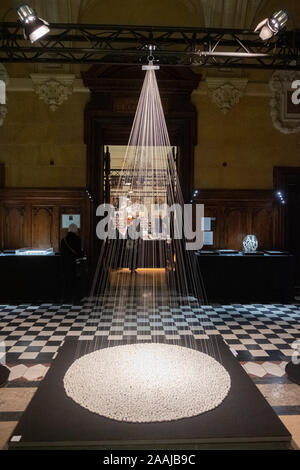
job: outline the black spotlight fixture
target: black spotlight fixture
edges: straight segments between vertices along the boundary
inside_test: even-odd
[[[41,38],[47,34],[50,30],[49,23],[42,19],[38,17],[34,9],[26,4],[20,4],[17,9],[17,13],[21,22],[23,26],[25,39],[29,40],[33,43]]]
[[[8,368],[1,364],[0,365],[0,387],[4,385],[7,382],[10,372]]]
[[[288,11],[283,9],[276,12],[269,18],[267,18],[260,22],[255,29],[255,33],[257,31],[262,41],[266,41],[270,39],[279,33],[285,26],[289,18]]]

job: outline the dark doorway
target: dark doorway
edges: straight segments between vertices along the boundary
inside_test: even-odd
[[[104,177],[104,200],[106,203],[110,203],[114,205],[115,199],[119,196],[118,191],[119,191],[118,186],[119,180],[122,170],[125,156],[127,148],[127,145],[119,145],[105,144],[103,150],[103,154],[104,156],[103,161],[104,167],[103,171]],[[180,151],[178,147],[173,146],[172,149],[173,158],[176,166],[179,159],[179,155]]]
[[[283,200],[280,206],[280,226],[282,247],[293,254],[295,258],[294,268],[295,284],[295,288],[298,295],[300,292],[300,167],[274,167],[274,183],[276,191],[280,191],[282,194]]]
[[[286,201],[287,205],[286,214],[286,247],[288,251],[292,252],[295,257],[295,285],[296,289],[300,292],[300,174],[299,176],[299,181],[294,183],[288,183],[287,188]]]
[[[90,198],[90,222],[87,234],[90,258],[95,260],[97,256],[96,223],[96,207],[107,199],[104,182],[105,178],[104,168],[105,152],[105,145],[127,145],[132,124],[144,78],[144,73],[140,67],[116,65],[112,66],[94,65],[90,70],[82,73],[84,82],[91,92],[91,99],[85,109],[85,141],[87,148],[87,193]],[[201,79],[201,75],[195,73],[188,68],[182,67],[175,70],[171,68],[165,68],[158,71],[157,77],[171,144],[181,149],[177,156],[177,170],[185,202],[189,200],[193,192],[194,168],[194,148],[197,143],[197,112],[191,102],[191,93],[198,85]]]

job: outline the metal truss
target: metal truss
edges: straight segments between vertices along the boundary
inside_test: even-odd
[[[17,23],[0,23],[0,62],[27,63],[25,62],[38,63],[48,62],[57,63],[74,63],[133,64],[147,63],[147,58],[149,54],[149,46],[153,46],[155,59],[163,66],[184,66],[199,65],[203,67],[248,68],[300,70],[300,30],[285,31],[268,43],[263,43],[254,31],[227,29],[158,27],[146,26],[122,26],[79,24],[52,24],[50,33],[43,39],[33,45],[24,40],[21,24]]]

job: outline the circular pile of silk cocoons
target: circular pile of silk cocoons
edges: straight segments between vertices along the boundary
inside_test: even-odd
[[[228,394],[231,386],[230,376],[223,366],[212,357],[196,350],[181,346],[159,343],[141,343],[116,346],[98,350],[80,357],[68,369],[64,378],[64,386],[66,394],[78,404],[92,412],[114,420],[139,423],[171,421],[194,416],[212,410],[221,404]]]

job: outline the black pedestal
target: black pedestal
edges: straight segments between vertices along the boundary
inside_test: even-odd
[[[8,368],[0,364],[0,387],[4,385],[7,382],[10,372]]]
[[[136,423],[120,422],[97,415],[78,405],[66,395],[63,384],[64,375],[74,360],[95,348],[108,347],[107,343],[98,344],[85,341],[66,340],[28,407],[22,416],[9,441],[9,448],[54,449],[61,448],[88,449],[197,449],[208,448],[212,449],[233,448],[288,448],[291,440],[290,434],[221,338],[213,337],[212,340],[197,341],[197,350],[205,352],[213,349],[219,351],[221,361],[231,378],[231,389],[222,404],[213,410],[194,417],[159,423]],[[117,344],[127,344],[124,340]],[[164,343],[173,344],[169,340]]]
[[[294,382],[300,385],[300,364],[294,364],[291,362],[289,362],[286,366],[286,368],[285,369],[289,379]]]

